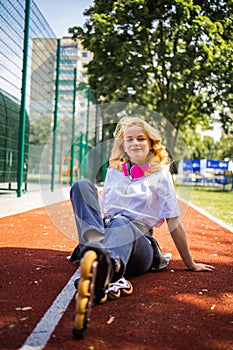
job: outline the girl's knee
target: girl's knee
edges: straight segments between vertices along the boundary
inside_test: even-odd
[[[85,191],[90,189],[91,188],[95,187],[93,183],[88,179],[81,179],[77,181],[72,185],[70,192],[71,199],[74,194],[75,196],[81,193],[83,194]]]

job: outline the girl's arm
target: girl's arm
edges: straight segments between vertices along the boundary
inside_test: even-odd
[[[213,266],[201,263],[197,263],[194,261],[190,250],[188,241],[185,229],[181,222],[179,217],[174,217],[176,218],[171,218],[167,219],[168,227],[171,234],[174,242],[179,253],[182,259],[189,270],[196,271],[196,272],[203,271],[212,271],[215,269]]]

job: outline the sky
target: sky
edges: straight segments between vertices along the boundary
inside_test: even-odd
[[[34,1],[55,34],[57,38],[61,38],[68,35],[68,28],[75,26],[81,26],[84,24],[85,18],[83,15],[84,10],[88,8],[93,4],[93,0],[34,0]]]

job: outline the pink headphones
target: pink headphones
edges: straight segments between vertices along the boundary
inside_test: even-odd
[[[125,176],[129,176],[130,175],[134,178],[139,178],[143,176],[144,176],[144,172],[148,170],[151,166],[151,164],[147,164],[143,167],[140,167],[142,166],[136,164],[131,167],[129,163],[123,163],[122,165],[123,171]]]

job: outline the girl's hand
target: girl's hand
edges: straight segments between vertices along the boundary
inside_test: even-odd
[[[207,264],[201,263],[194,263],[192,267],[192,268],[187,269],[195,272],[199,272],[206,271],[211,272],[215,270],[215,267]]]

